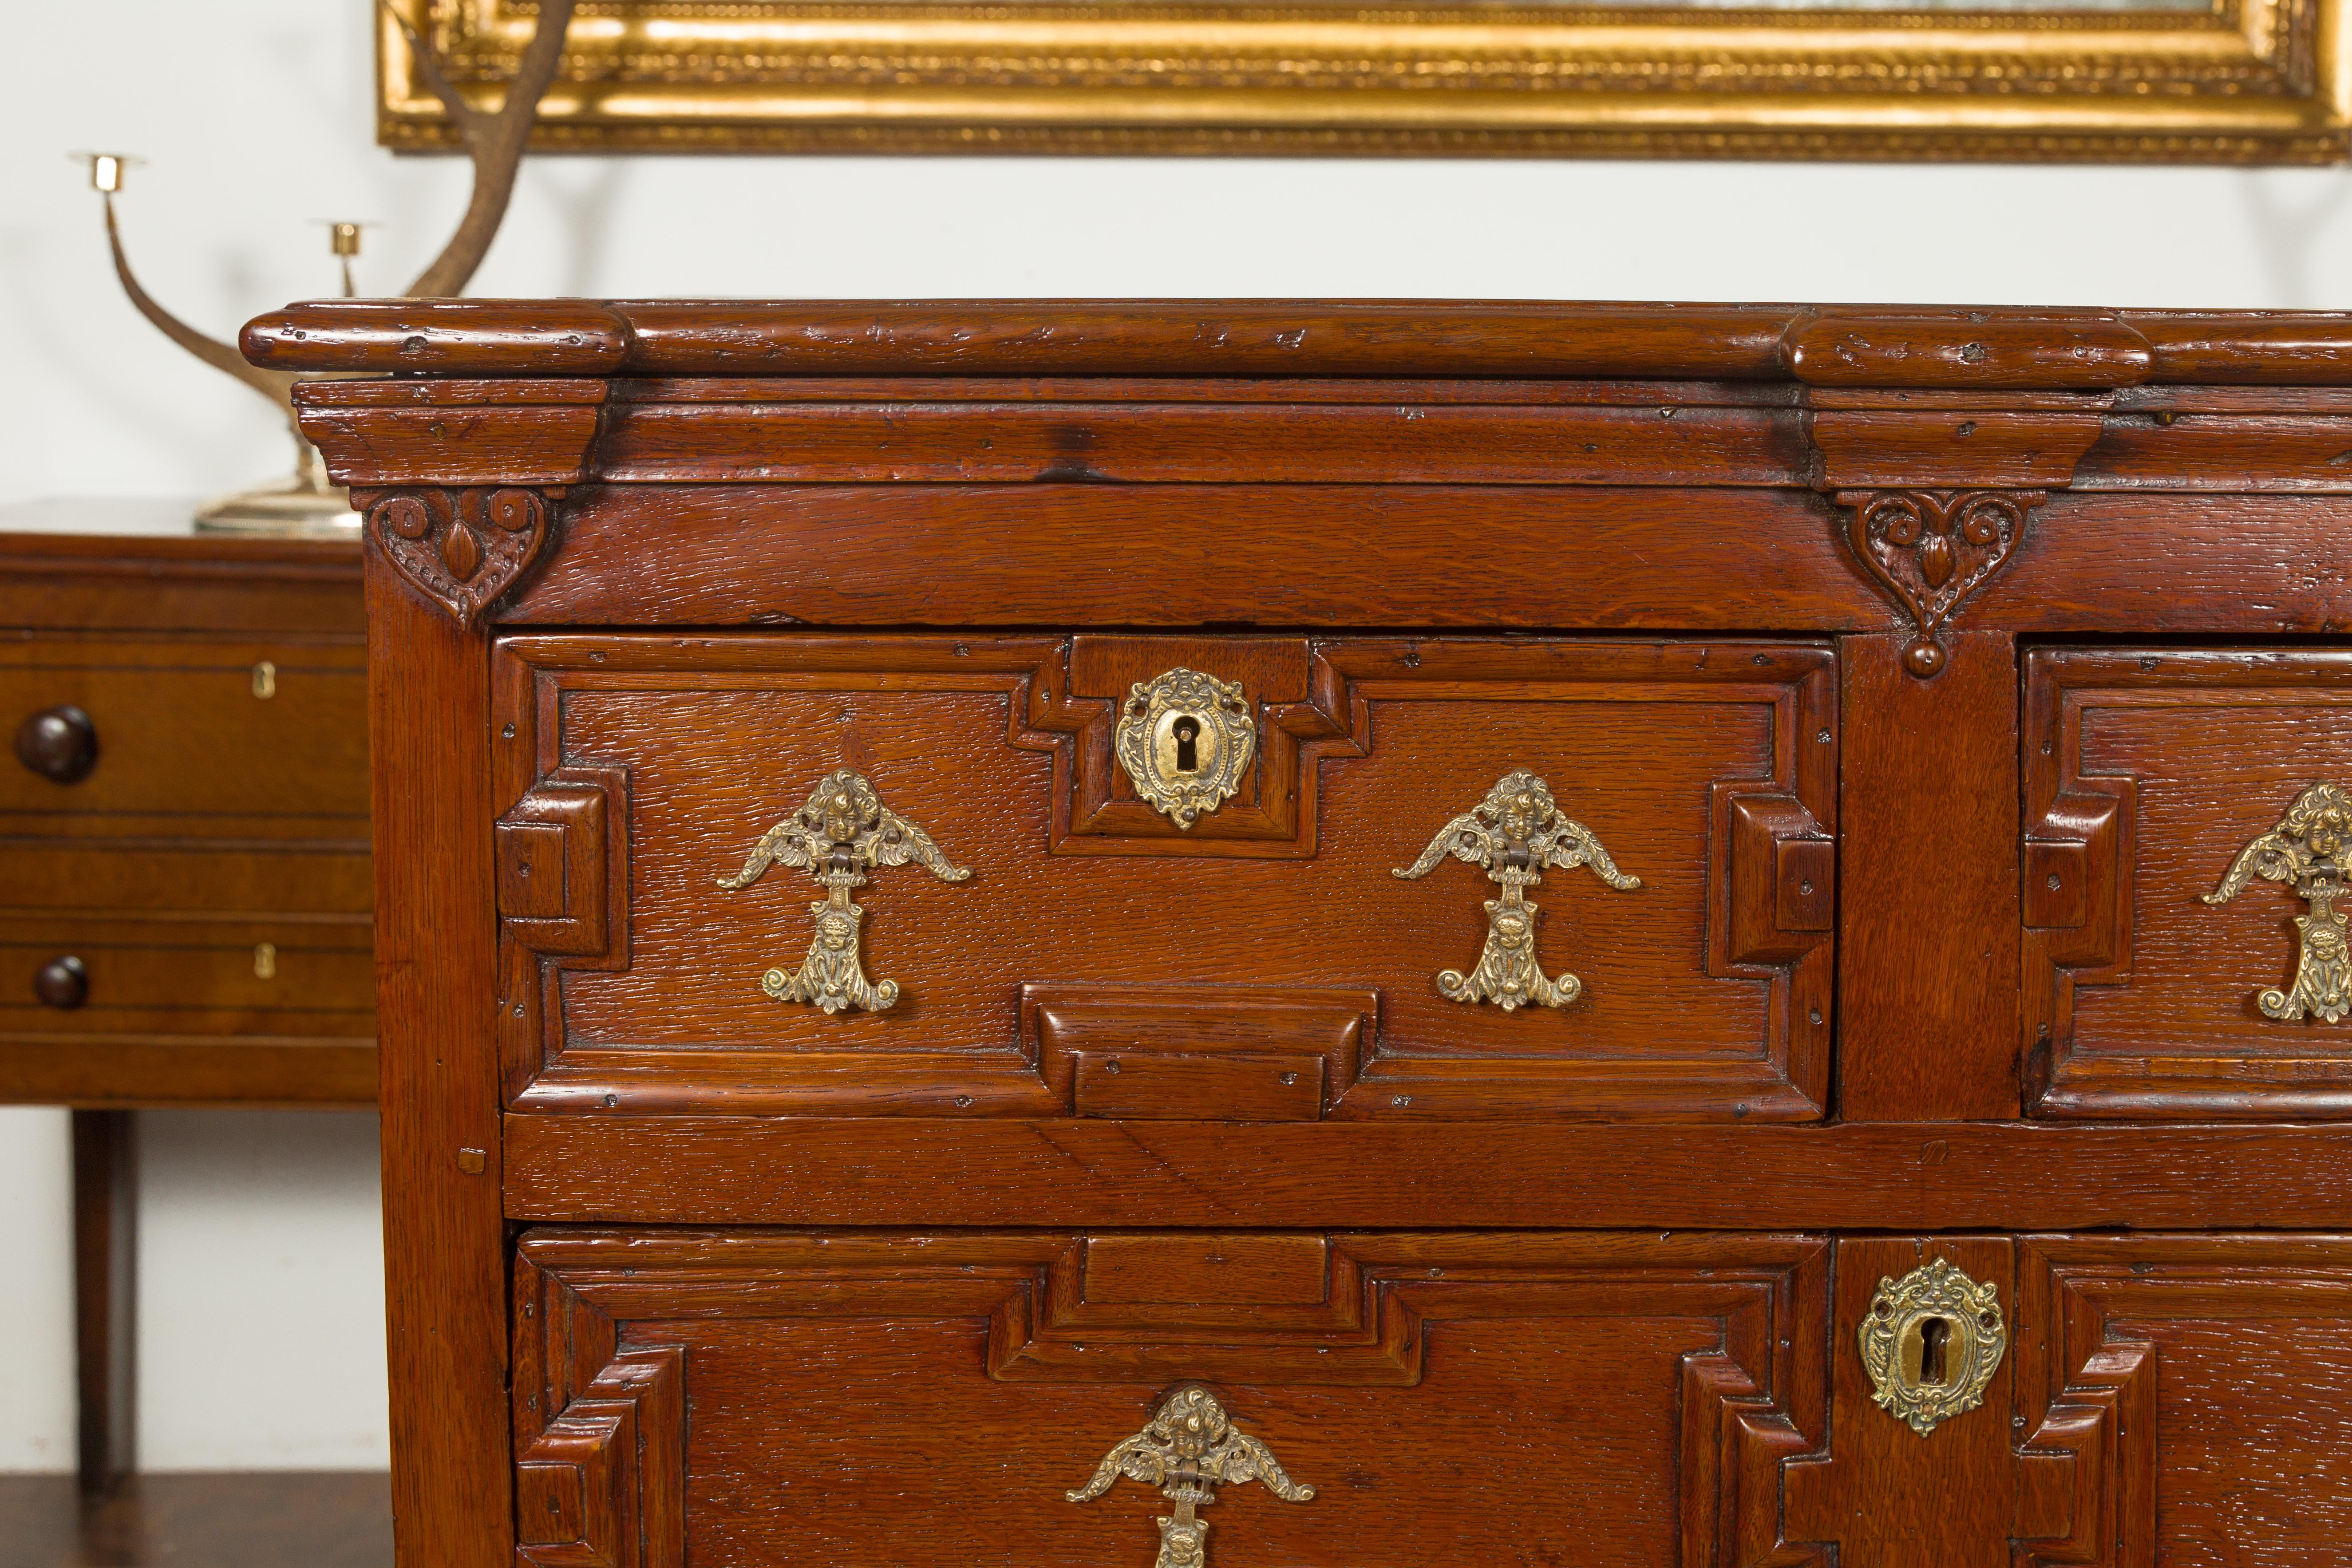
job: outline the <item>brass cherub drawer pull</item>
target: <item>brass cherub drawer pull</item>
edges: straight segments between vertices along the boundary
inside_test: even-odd
[[[1860,1352],[1874,1386],[1874,1402],[1924,1436],[1943,1421],[1978,1407],[2006,1351],[2007,1334],[1994,1284],[1977,1282],[1940,1257],[1898,1279],[1883,1276],[1859,1332]]]
[[[1197,1518],[1194,1510],[1214,1501],[1213,1486],[1259,1480],[1285,1501],[1304,1502],[1314,1499],[1315,1489],[1291,1482],[1265,1444],[1237,1430],[1208,1388],[1188,1384],[1169,1394],[1143,1430],[1114,1446],[1085,1485],[1066,1494],[1069,1501],[1085,1502],[1106,1493],[1121,1475],[1160,1488],[1175,1507],[1173,1514],[1157,1519],[1162,1542],[1153,1568],[1202,1568],[1207,1522]]]
[[[885,807],[869,781],[846,768],[825,777],[796,814],[776,824],[762,836],[738,874],[717,884],[730,892],[748,888],[772,864],[805,869],[827,889],[825,900],[809,906],[817,924],[807,954],[797,972],[771,968],[762,978],[762,989],[780,1001],[813,1003],[829,1015],[848,1008],[879,1012],[895,1005],[901,988],[890,978],[869,984],[862,969],[860,933],[864,909],[850,900],[850,890],[866,883],[868,868],[919,863],[947,882],[962,882],[971,870],[951,865],[924,830]]]
[[[1583,984],[1573,973],[1547,978],[1535,959],[1535,931],[1539,906],[1524,900],[1523,889],[1539,884],[1543,868],[1586,867],[1611,887],[1626,891],[1641,887],[1640,878],[1622,873],[1591,831],[1560,813],[1546,781],[1523,769],[1504,775],[1478,805],[1444,825],[1413,865],[1392,872],[1401,879],[1421,879],[1448,853],[1481,868],[1504,889],[1502,898],[1485,901],[1490,928],[1477,965],[1468,975],[1449,969],[1436,976],[1440,991],[1451,999],[1468,1004],[1492,1000],[1507,1013],[1528,1002],[1561,1008],[1578,998]]]
[[[2264,1016],[2292,1022],[2312,1015],[2334,1024],[2352,1013],[2352,953],[2347,953],[2347,917],[2333,906],[2347,891],[2347,850],[2352,850],[2352,793],[2323,781],[2305,788],[2273,828],[2245,845],[2219,885],[2202,901],[2215,906],[2231,900],[2255,877],[2290,885],[2309,905],[2309,913],[2295,918],[2299,932],[2296,969],[2291,987],[2261,990],[2255,1000]]]

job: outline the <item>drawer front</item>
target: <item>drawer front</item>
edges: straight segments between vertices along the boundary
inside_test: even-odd
[[[1830,1030],[1836,751],[1833,656],[1823,647],[1423,639],[550,637],[507,638],[496,663],[509,1089],[528,1108],[1264,1120],[1473,1115],[1814,1117],[1822,1104]]]
[[[75,815],[105,818],[170,819],[173,834],[248,832],[236,819],[267,818],[269,832],[347,837],[368,812],[364,649],[356,644],[282,644],[160,638],[114,640],[34,639],[0,646],[0,719],[16,739],[16,757],[0,768],[0,813]],[[26,733],[46,721],[47,733]]]
[[[1744,1561],[1778,1529],[1776,1462],[1822,1439],[1827,1244],[1804,1237],[874,1235],[536,1232],[523,1239],[516,1282],[517,1516],[523,1563],[872,1563],[961,1568],[981,1558],[1054,1568],[1188,1568],[1202,1562],[1201,1528],[1208,1563],[1709,1563]],[[1195,1486],[1151,1466],[1188,1438],[1223,1479]]]
[[[2015,1426],[2021,1444],[2017,1562],[2032,1564],[2115,1563],[2201,1568],[2259,1564],[2287,1568],[2341,1562],[2352,1531],[2352,1368],[2344,1325],[2352,1316],[2352,1241],[2338,1236],[2103,1236],[2028,1237],[2018,1244]]]
[[[0,912],[47,911],[110,912],[128,916],[232,914],[366,916],[373,906],[369,856],[365,839],[264,846],[243,840],[58,838],[0,840]]]
[[[2345,877],[2352,871],[2352,651],[2039,649],[2027,658],[2021,908],[2025,922],[2024,1056],[2032,1110],[2043,1116],[2335,1118],[2352,1115],[2352,965],[2346,957]]]
[[[373,1038],[327,1035],[299,1037],[154,1033],[69,1036],[0,1032],[0,1103],[106,1108],[234,1106],[365,1107],[377,1100],[378,1056]]]
[[[0,921],[0,1032],[46,1035],[165,1034],[371,1037],[373,1032],[373,968],[368,930],[364,923],[110,921],[65,918],[42,921]]]
[[[515,1510],[521,1563],[956,1564],[988,1559],[1070,1568],[1201,1568],[1203,1563],[1709,1564],[1769,1563],[2296,1564],[2332,1562],[2352,1522],[2352,1480],[2328,1460],[2352,1447],[2342,1324],[2352,1312],[2352,1239],[2270,1235],[1842,1237],[1723,1235],[705,1232],[545,1229],[524,1236],[513,1280]]]

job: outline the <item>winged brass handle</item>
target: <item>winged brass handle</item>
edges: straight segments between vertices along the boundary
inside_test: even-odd
[[[1106,1493],[1121,1475],[1160,1488],[1175,1507],[1172,1514],[1157,1519],[1162,1542],[1153,1568],[1203,1568],[1206,1521],[1196,1518],[1194,1509],[1214,1501],[1213,1486],[1259,1480],[1285,1501],[1304,1502],[1314,1499],[1315,1489],[1292,1482],[1265,1443],[1236,1429],[1213,1394],[1205,1386],[1188,1383],[1167,1394],[1143,1431],[1115,1445],[1085,1485],[1066,1494],[1069,1501],[1085,1502]]]
[[[806,956],[797,972],[771,968],[762,978],[762,989],[780,1001],[812,1003],[829,1015],[848,1008],[879,1012],[894,1005],[901,991],[889,978],[868,984],[861,964],[860,932],[864,910],[849,899],[852,889],[866,884],[869,869],[917,862],[947,882],[966,881],[972,872],[952,865],[921,827],[888,810],[866,778],[845,768],[827,775],[800,809],[765,832],[737,875],[719,880],[719,888],[732,892],[747,888],[774,864],[803,869],[826,889],[826,898],[809,906],[817,924]]]
[[[1530,1002],[1562,1008],[1580,995],[1583,984],[1573,973],[1547,978],[1535,957],[1535,928],[1539,907],[1524,900],[1524,888],[1539,884],[1544,868],[1586,867],[1611,887],[1625,891],[1641,887],[1640,878],[1620,872],[1605,848],[1588,828],[1560,813],[1546,780],[1521,769],[1502,777],[1479,805],[1444,826],[1412,866],[1393,871],[1401,879],[1423,878],[1447,854],[1479,867],[1504,889],[1501,899],[1486,900],[1489,929],[1478,963],[1468,975],[1449,969],[1436,977],[1442,994],[1465,1005],[1492,1000],[1507,1013]]]
[[[2323,781],[2305,788],[2273,828],[2255,837],[2242,848],[2215,890],[2203,896],[2205,903],[2218,905],[2234,899],[2256,877],[2290,885],[2309,904],[2309,912],[2294,920],[2299,932],[2295,975],[2289,987],[2263,989],[2255,996],[2259,1011],[2274,1020],[2296,1021],[2310,1014],[2333,1024],[2352,1014],[2352,952],[2347,945],[2347,916],[2333,906],[2347,892],[2347,877],[2352,873],[2352,792]]]

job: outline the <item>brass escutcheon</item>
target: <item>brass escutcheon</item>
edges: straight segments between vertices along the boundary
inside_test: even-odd
[[[1540,907],[1524,899],[1524,889],[1539,884],[1546,867],[1587,868],[1609,886],[1625,891],[1641,887],[1640,878],[1620,872],[1606,850],[1588,828],[1560,813],[1545,779],[1518,769],[1501,778],[1479,805],[1443,826],[1413,865],[1392,871],[1401,879],[1424,877],[1447,854],[1481,868],[1503,888],[1503,897],[1484,903],[1490,926],[1478,963],[1467,975],[1449,969],[1436,976],[1440,992],[1465,1005],[1491,1000],[1507,1013],[1528,1003],[1563,1008],[1582,994],[1582,982],[1572,973],[1547,977],[1535,958],[1535,928]]]
[[[1238,681],[1224,681],[1191,668],[1176,668],[1130,688],[1115,733],[1115,752],[1139,796],[1188,831],[1202,813],[1213,813],[1237,791],[1255,753],[1255,711]]]
[[[2303,790],[2276,826],[2244,845],[2218,887],[2201,900],[2213,906],[2229,902],[2256,877],[2287,885],[2310,906],[2308,913],[2295,918],[2297,932],[2295,973],[2287,988],[2265,988],[2256,994],[2256,1006],[2264,1016],[2287,1023],[2313,1016],[2334,1024],[2352,1014],[2352,952],[2347,951],[2347,916],[2334,906],[2346,892],[2347,874],[2352,874],[2352,793],[2332,783],[2320,781]]]
[[[1304,1502],[1314,1499],[1315,1489],[1291,1482],[1266,1445],[1237,1429],[1208,1387],[1188,1383],[1169,1393],[1142,1431],[1119,1442],[1108,1453],[1086,1485],[1065,1494],[1071,1502],[1086,1502],[1107,1492],[1121,1475],[1158,1488],[1175,1506],[1172,1514],[1157,1519],[1161,1540],[1153,1568],[1204,1568],[1207,1522],[1196,1517],[1195,1509],[1215,1501],[1214,1486],[1259,1480],[1285,1501]]]
[[[808,906],[817,923],[805,959],[796,971],[771,968],[762,978],[761,989],[779,1001],[813,1004],[829,1015],[849,1008],[878,1013],[894,1005],[901,991],[890,978],[869,984],[863,971],[860,945],[863,908],[850,900],[851,890],[866,883],[868,869],[918,862],[946,882],[966,881],[972,872],[950,864],[923,829],[885,807],[872,784],[856,772],[842,768],[819,784],[798,812],[772,826],[756,845],[739,873],[717,882],[723,890],[748,889],[773,864],[804,869],[827,890],[825,899]]]
[[[1976,1408],[2006,1352],[2007,1334],[1994,1284],[1976,1282],[1940,1257],[1898,1279],[1883,1277],[1859,1333],[1861,1354],[1874,1386],[1874,1402],[1924,1436],[1943,1421]]]

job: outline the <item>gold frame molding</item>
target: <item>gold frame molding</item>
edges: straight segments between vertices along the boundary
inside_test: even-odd
[[[2305,163],[2343,162],[2352,119],[2342,0],[2208,0],[2209,9],[1990,11],[1411,6],[868,3],[814,4],[766,0],[585,0],[572,24],[565,69],[545,100],[536,144],[551,151],[1533,155]],[[532,26],[534,0],[394,0],[442,49],[455,79],[491,102]],[[398,150],[455,150],[457,138],[390,19],[379,26],[379,141]]]

